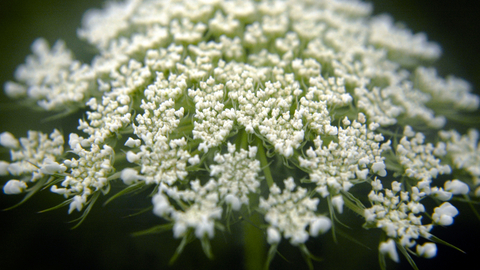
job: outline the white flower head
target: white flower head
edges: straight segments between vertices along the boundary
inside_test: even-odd
[[[315,213],[319,202],[318,198],[308,198],[305,188],[297,188],[293,178],[284,179],[285,188],[282,193],[275,191],[279,188],[274,184],[270,189],[271,193],[267,200],[260,198],[260,208],[266,211],[265,220],[270,224],[269,231],[267,229],[268,241],[277,244],[280,240],[280,235],[290,240],[290,244],[297,245],[305,243],[308,239],[310,235],[315,237],[320,233],[326,232],[331,226],[331,222],[328,218]],[[306,226],[310,226],[310,232],[306,231]]]
[[[169,222],[174,238],[183,238],[185,242],[197,237],[208,254],[208,241],[240,214],[242,220],[252,218],[244,211],[256,211],[264,216],[256,225],[265,229],[267,242],[275,248],[284,238],[305,252],[305,244],[334,226],[328,215],[342,214],[345,206],[364,217],[366,228],[381,229],[387,239],[379,245],[379,252],[396,262],[400,261],[397,249],[412,251],[416,245],[417,256],[433,258],[438,250],[434,243],[419,244],[420,238],[429,239],[433,226],[449,226],[460,212],[449,202],[454,195],[469,199],[470,191],[480,197],[480,134],[475,128],[462,135],[456,131],[440,131],[436,139],[430,129],[441,129],[456,111],[475,111],[480,105],[480,99],[465,80],[452,76],[442,78],[430,64],[441,55],[441,48],[422,33],[414,33],[393,21],[388,15],[373,16],[373,5],[357,0],[278,0],[126,0],[107,2],[103,9],[90,10],[85,15],[77,35],[96,48],[98,52],[88,64],[77,60],[62,40],[50,46],[42,37],[32,44],[32,53],[15,72],[15,80],[5,84],[5,94],[48,111],[84,111],[84,116],[74,121],[79,133],[69,134],[68,149],[64,151],[64,138],[57,129],[49,135],[34,131],[19,139],[9,132],[0,133],[0,143],[10,154],[10,161],[0,161],[0,176],[14,176],[3,187],[5,195],[36,191],[27,187],[34,183],[64,197],[69,204],[68,213],[89,209],[99,194],[108,194],[113,182],[123,181],[126,192],[146,187],[156,191],[151,199],[153,214]],[[443,203],[432,210],[425,203],[429,196]],[[450,180],[442,186],[437,183],[441,174]],[[367,192],[361,185],[372,186]],[[362,205],[367,199],[371,206]]]
[[[63,137],[58,130],[54,130],[50,135],[35,131],[29,131],[28,136],[17,140],[9,133],[2,133],[0,140],[10,147],[11,163],[2,162],[2,174],[6,174],[5,168],[10,175],[21,177],[22,180],[33,182],[52,174],[61,174],[65,172],[67,168],[56,161],[63,155],[63,146],[64,142]]]

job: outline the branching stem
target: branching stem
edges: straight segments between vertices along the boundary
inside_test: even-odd
[[[266,156],[265,149],[263,145],[263,143],[261,139],[257,138],[257,142],[258,152],[257,152],[265,178],[269,187],[271,187],[274,183],[274,181],[270,170],[269,163]]]

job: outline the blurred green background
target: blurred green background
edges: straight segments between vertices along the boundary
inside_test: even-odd
[[[67,216],[67,208],[41,214],[36,212],[60,203],[63,198],[45,191],[13,211],[0,211],[0,269],[7,269],[75,269],[167,269],[168,262],[179,242],[173,239],[171,232],[153,236],[131,237],[130,233],[147,228],[161,221],[150,213],[130,218],[125,217],[149,202],[140,200],[141,196],[121,199],[101,208],[101,199],[85,222],[79,228],[72,231],[69,221],[78,215]],[[437,66],[441,75],[454,74],[471,82],[476,90],[480,89],[480,24],[475,1],[461,0],[457,1],[399,0],[374,0],[374,14],[391,13],[396,21],[402,21],[415,32],[426,31],[430,40],[440,43],[443,49],[443,55]],[[0,8],[0,85],[13,78],[14,71],[30,52],[30,45],[36,37],[44,37],[52,44],[58,39],[63,39],[78,58],[88,63],[95,52],[92,47],[76,38],[76,30],[80,25],[82,15],[88,8],[101,7],[103,0],[1,0]],[[458,269],[476,265],[480,241],[480,223],[467,207],[462,207],[459,216],[452,227],[435,229],[434,233],[443,239],[464,249],[467,253],[463,254],[447,247],[441,246],[435,259],[430,260],[416,259],[419,269],[448,269],[454,265]],[[315,269],[378,269],[376,249],[378,233],[364,231],[360,229],[349,232],[373,250],[368,250],[341,237],[338,244],[334,244],[329,234],[307,244],[312,253],[324,258],[323,262],[315,263]],[[189,245],[173,267],[175,269],[243,269],[242,243],[227,234],[217,233],[213,246],[215,261],[210,261],[205,258],[197,241]],[[0,132],[7,130],[18,136],[25,136],[28,129],[39,130],[49,133],[55,128],[61,128],[66,136],[78,124],[67,118],[51,122],[41,121],[47,114],[16,106],[0,92]],[[298,250],[290,247],[285,240],[279,249],[288,261],[277,256],[270,269],[307,269]],[[21,196],[7,196],[0,193],[0,210],[11,206],[20,200]],[[411,269],[406,260],[400,264],[388,263],[388,269]],[[347,214],[340,219],[355,219],[357,227],[362,223],[352,214]],[[4,151],[0,153],[1,159],[8,159],[8,153]],[[241,234],[239,227],[233,226],[234,234]]]

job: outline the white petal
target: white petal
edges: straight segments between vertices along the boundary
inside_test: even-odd
[[[445,182],[445,186],[444,184],[445,189],[455,195],[465,195],[469,193],[469,186],[463,182],[455,179],[455,180]]]
[[[382,242],[379,247],[379,251],[383,254],[388,254],[390,258],[394,261],[398,263],[399,261],[399,257],[396,249],[395,242],[391,239],[390,239],[386,242]]]
[[[333,205],[339,214],[343,213],[343,205],[344,203],[342,195],[337,195],[333,197],[331,201]]]
[[[331,228],[332,224],[330,219],[326,217],[322,216],[321,216],[317,218],[310,224],[310,235],[314,237],[319,236],[317,235],[322,234],[329,230]]]
[[[0,145],[4,146],[4,147],[13,149],[19,147],[19,141],[9,132],[4,132],[0,134]]]
[[[416,250],[417,248],[417,254],[420,256],[427,258],[431,258],[435,257],[437,252],[437,248],[435,244],[430,242],[428,242],[423,245],[417,245]]]
[[[7,194],[19,194],[23,192],[27,187],[26,183],[25,182],[13,179],[8,181],[3,188],[4,193]]]
[[[273,228],[274,227],[269,227],[267,230],[267,240],[270,245],[279,243],[281,239],[281,236],[277,229]]]

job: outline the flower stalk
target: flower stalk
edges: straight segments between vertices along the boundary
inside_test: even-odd
[[[103,9],[87,12],[77,35],[96,48],[97,54],[91,64],[76,60],[64,42],[58,41],[51,47],[45,39],[38,39],[32,45],[32,53],[15,73],[15,80],[5,83],[6,96],[69,119],[76,131],[71,133],[31,131],[21,139],[6,131],[0,133],[0,146],[10,152],[10,160],[0,161],[0,176],[7,178],[3,187],[4,194],[25,194],[24,201],[44,189],[61,196],[66,200],[48,211],[68,206],[67,214],[80,213],[78,227],[101,196],[107,196],[104,206],[114,200],[139,198],[152,206],[140,213],[156,215],[159,223],[136,234],[167,232],[180,243],[172,257],[172,262],[178,259],[189,243],[198,240],[206,256],[213,260],[216,248],[209,242],[238,222],[234,217],[241,216],[245,269],[268,268],[282,240],[297,248],[310,268],[316,267],[316,251],[309,251],[310,242],[324,241],[323,234],[331,230],[336,241],[336,225],[356,223],[344,218],[346,211],[353,211],[365,229],[383,231],[378,246],[380,267],[386,268],[386,257],[398,263],[404,258],[416,269],[412,254],[426,258],[435,257],[439,244],[448,244],[431,234],[434,227],[449,227],[460,213],[455,205],[463,202],[475,209],[480,196],[480,148],[478,127],[471,125],[474,121],[459,121],[461,115],[478,112],[480,98],[473,93],[469,83],[455,76],[441,77],[432,65],[441,53],[439,45],[398,25],[388,15],[372,16],[372,5],[356,0],[300,0],[256,1],[192,0],[187,1],[125,0],[109,2]],[[451,123],[465,126],[466,134],[446,128]],[[120,192],[110,195],[112,185],[124,187]],[[81,119],[65,113],[82,112]]]

